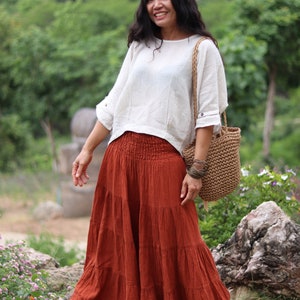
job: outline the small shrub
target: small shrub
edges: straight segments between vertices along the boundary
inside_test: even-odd
[[[289,216],[295,220],[299,219],[299,211],[300,205],[295,196],[296,186],[295,181],[296,173],[292,170],[286,170],[283,174],[275,170],[271,170],[267,167],[258,174],[251,174],[251,167],[242,169],[243,175],[238,189],[230,195],[211,204],[207,213],[203,208],[203,203],[199,200],[198,212],[200,221],[200,228],[203,237],[209,247],[213,247],[224,242],[230,238],[242,218],[262,203],[268,201],[273,201]]]
[[[29,246],[37,251],[47,254],[54,258],[58,262],[60,266],[68,266],[72,265],[77,262],[81,259],[83,255],[79,248],[73,246],[67,247],[63,237],[55,237],[48,233],[43,233],[38,237],[33,235],[29,235],[27,241]]]
[[[46,282],[47,274],[41,270],[36,270],[34,265],[29,261],[27,253],[24,250],[25,244],[23,241],[15,244],[9,244],[5,246],[0,246],[0,298],[6,300],[37,299],[59,299],[58,295],[51,292],[48,287]]]

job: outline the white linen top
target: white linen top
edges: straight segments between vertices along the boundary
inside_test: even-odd
[[[180,40],[164,40],[160,49],[155,51],[162,41],[158,39],[147,44],[134,42],[130,45],[117,79],[109,94],[95,107],[98,120],[111,132],[110,142],[121,136],[124,132],[129,131],[153,135],[166,140],[171,144],[181,153],[184,147],[195,138],[195,128],[214,125],[214,132],[219,132],[221,123],[220,115],[228,105],[226,83],[224,69],[221,57],[217,48],[211,40],[205,40],[200,44],[198,58],[198,117],[195,127],[193,114],[192,91],[192,55],[193,49],[200,36],[194,35],[188,38]]]

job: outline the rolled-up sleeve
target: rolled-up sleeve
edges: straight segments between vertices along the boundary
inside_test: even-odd
[[[113,112],[111,100],[110,102],[107,96],[106,98],[99,103],[96,107],[96,115],[99,122],[101,122],[101,124],[109,130],[113,129],[112,128],[113,120]]]
[[[100,103],[96,105],[96,115],[99,122],[105,127],[109,130],[111,130],[113,126],[115,108],[119,98],[126,83],[130,69],[133,56],[133,50],[136,43],[132,43],[128,50],[117,78],[115,83],[113,87],[109,93]]]
[[[197,80],[198,108],[198,116],[196,122],[196,128],[199,128],[214,125],[214,132],[218,132],[221,126],[221,120],[220,115],[226,108],[228,104],[227,97],[227,90],[226,81],[223,63],[219,52],[216,46],[211,41],[207,40],[200,44],[198,58],[198,76]]]

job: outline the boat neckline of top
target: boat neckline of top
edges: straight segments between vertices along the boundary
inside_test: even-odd
[[[196,37],[201,37],[197,34],[196,34],[189,36],[185,38],[179,39],[169,40],[171,39],[163,39],[155,37],[155,39],[158,41],[169,42],[173,43],[171,42],[181,42],[189,40]]]

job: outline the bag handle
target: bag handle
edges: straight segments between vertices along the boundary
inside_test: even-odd
[[[201,43],[203,41],[209,38],[205,37],[201,37],[197,42],[195,46],[194,45],[192,60],[192,96],[193,102],[194,120],[194,124],[196,127],[197,115],[198,117],[197,98],[197,84],[198,72],[197,68],[198,64],[198,50]],[[225,110],[222,114],[224,120],[224,124],[226,130],[227,128],[227,118]]]

